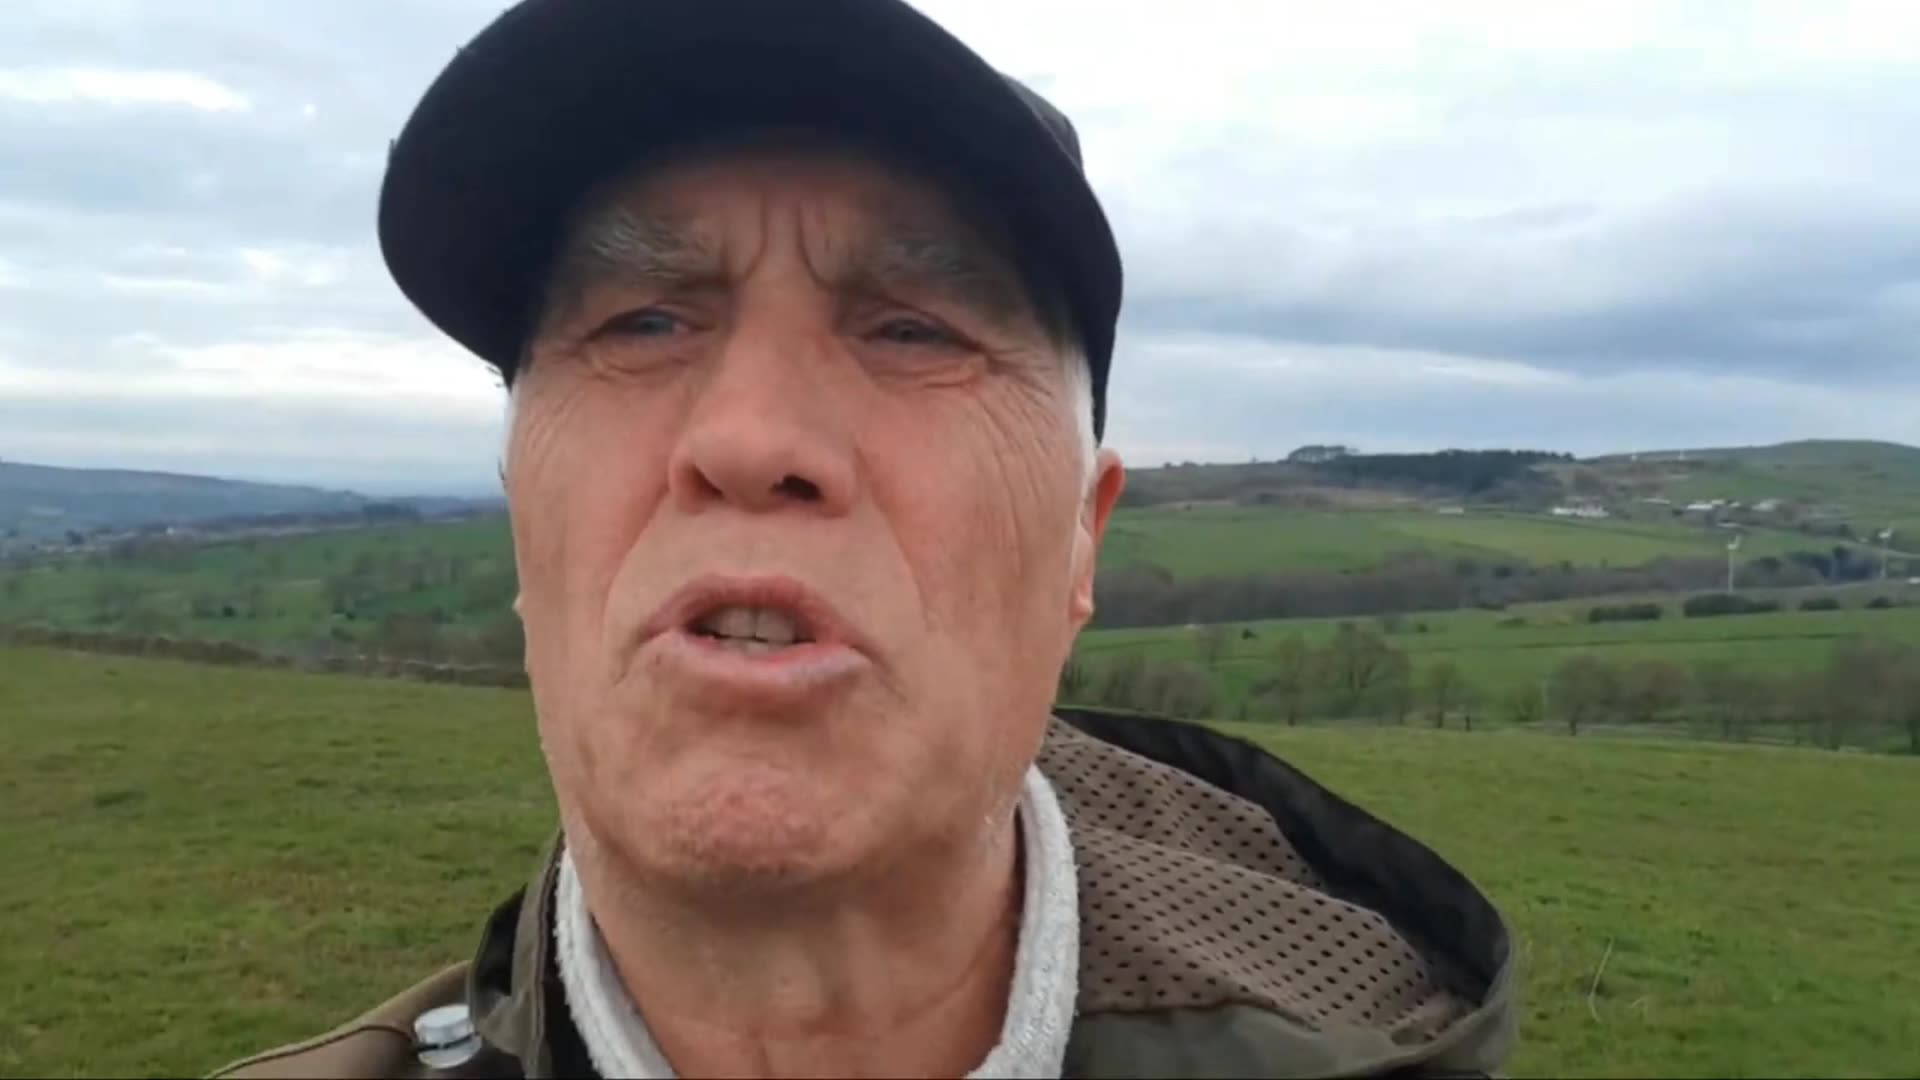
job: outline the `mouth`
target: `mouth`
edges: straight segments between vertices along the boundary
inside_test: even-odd
[[[834,698],[877,662],[871,643],[822,596],[789,577],[705,577],[683,586],[646,622],[640,647],[653,674],[712,706],[787,717],[801,715]]]
[[[784,577],[731,578],[714,576],[701,578],[680,589],[648,619],[642,634],[648,640],[672,635],[706,648],[746,657],[775,658],[831,648],[867,653],[866,643],[824,597],[793,579]]]
[[[685,625],[687,631],[720,647],[738,651],[747,655],[765,655],[779,650],[815,643],[816,637],[801,613],[777,606],[726,603],[713,606],[694,615]]]

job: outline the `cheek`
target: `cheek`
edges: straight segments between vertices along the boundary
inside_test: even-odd
[[[632,414],[637,404],[608,386],[577,384],[529,393],[516,411],[510,446],[507,487],[521,594],[521,611],[534,652],[575,644],[584,627],[597,624],[608,593],[607,587],[658,504],[664,489],[664,446],[649,445],[663,428]]]
[[[879,434],[892,449],[876,452],[875,460],[885,461],[886,481],[875,484],[921,593],[926,615],[937,637],[972,639],[980,652],[1003,651],[1002,663],[1017,663],[1030,657],[1034,647],[1053,635],[1065,621],[1076,511],[1073,496],[1071,445],[1049,446],[1042,418],[1030,418],[1010,409],[976,409],[935,421],[921,414],[882,425]]]

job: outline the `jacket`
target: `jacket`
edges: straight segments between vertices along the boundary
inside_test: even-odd
[[[1496,909],[1465,877],[1425,847],[1336,796],[1258,746],[1199,726],[1143,717],[1064,709],[1056,714],[1036,763],[1057,789],[1075,853],[1081,926],[1079,996],[1064,1065],[1067,1076],[1485,1076],[1498,1071],[1514,1038],[1516,978],[1509,931]],[[592,1069],[569,1016],[552,953],[552,903],[560,846],[555,838],[531,883],[500,906],[486,923],[476,952],[324,1035],[234,1062],[216,1077],[535,1077],[591,1075]],[[482,1053],[450,1071],[432,1071],[418,1060],[411,1021],[428,1008],[466,1001],[483,1042]]]

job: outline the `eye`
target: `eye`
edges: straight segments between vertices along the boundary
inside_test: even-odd
[[[943,327],[924,319],[907,317],[896,317],[882,322],[873,333],[874,338],[893,344],[913,346],[942,346],[958,344],[958,338]]]
[[[670,312],[659,308],[643,308],[622,313],[611,318],[596,331],[595,336],[614,336],[647,338],[666,337],[686,329],[686,323]]]

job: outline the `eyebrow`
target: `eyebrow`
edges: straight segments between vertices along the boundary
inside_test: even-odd
[[[831,288],[877,293],[903,288],[933,292],[1003,323],[1027,308],[1026,294],[1015,268],[975,234],[883,217],[873,229],[842,248],[827,271]],[[615,205],[600,208],[574,224],[549,276],[546,301],[549,313],[568,307],[593,286],[606,283],[679,288],[721,285],[727,280],[722,251],[684,222]]]
[[[694,278],[716,278],[720,272],[719,252],[683,223],[661,216],[637,213],[618,205],[601,208],[572,225],[549,278],[549,294],[575,295],[588,286],[607,281],[662,285],[682,284]]]
[[[904,222],[884,222],[877,230],[857,243],[842,270],[847,276],[846,284],[878,291],[904,286],[935,292],[1003,322],[1026,306],[1025,291],[1013,266],[974,237]]]

